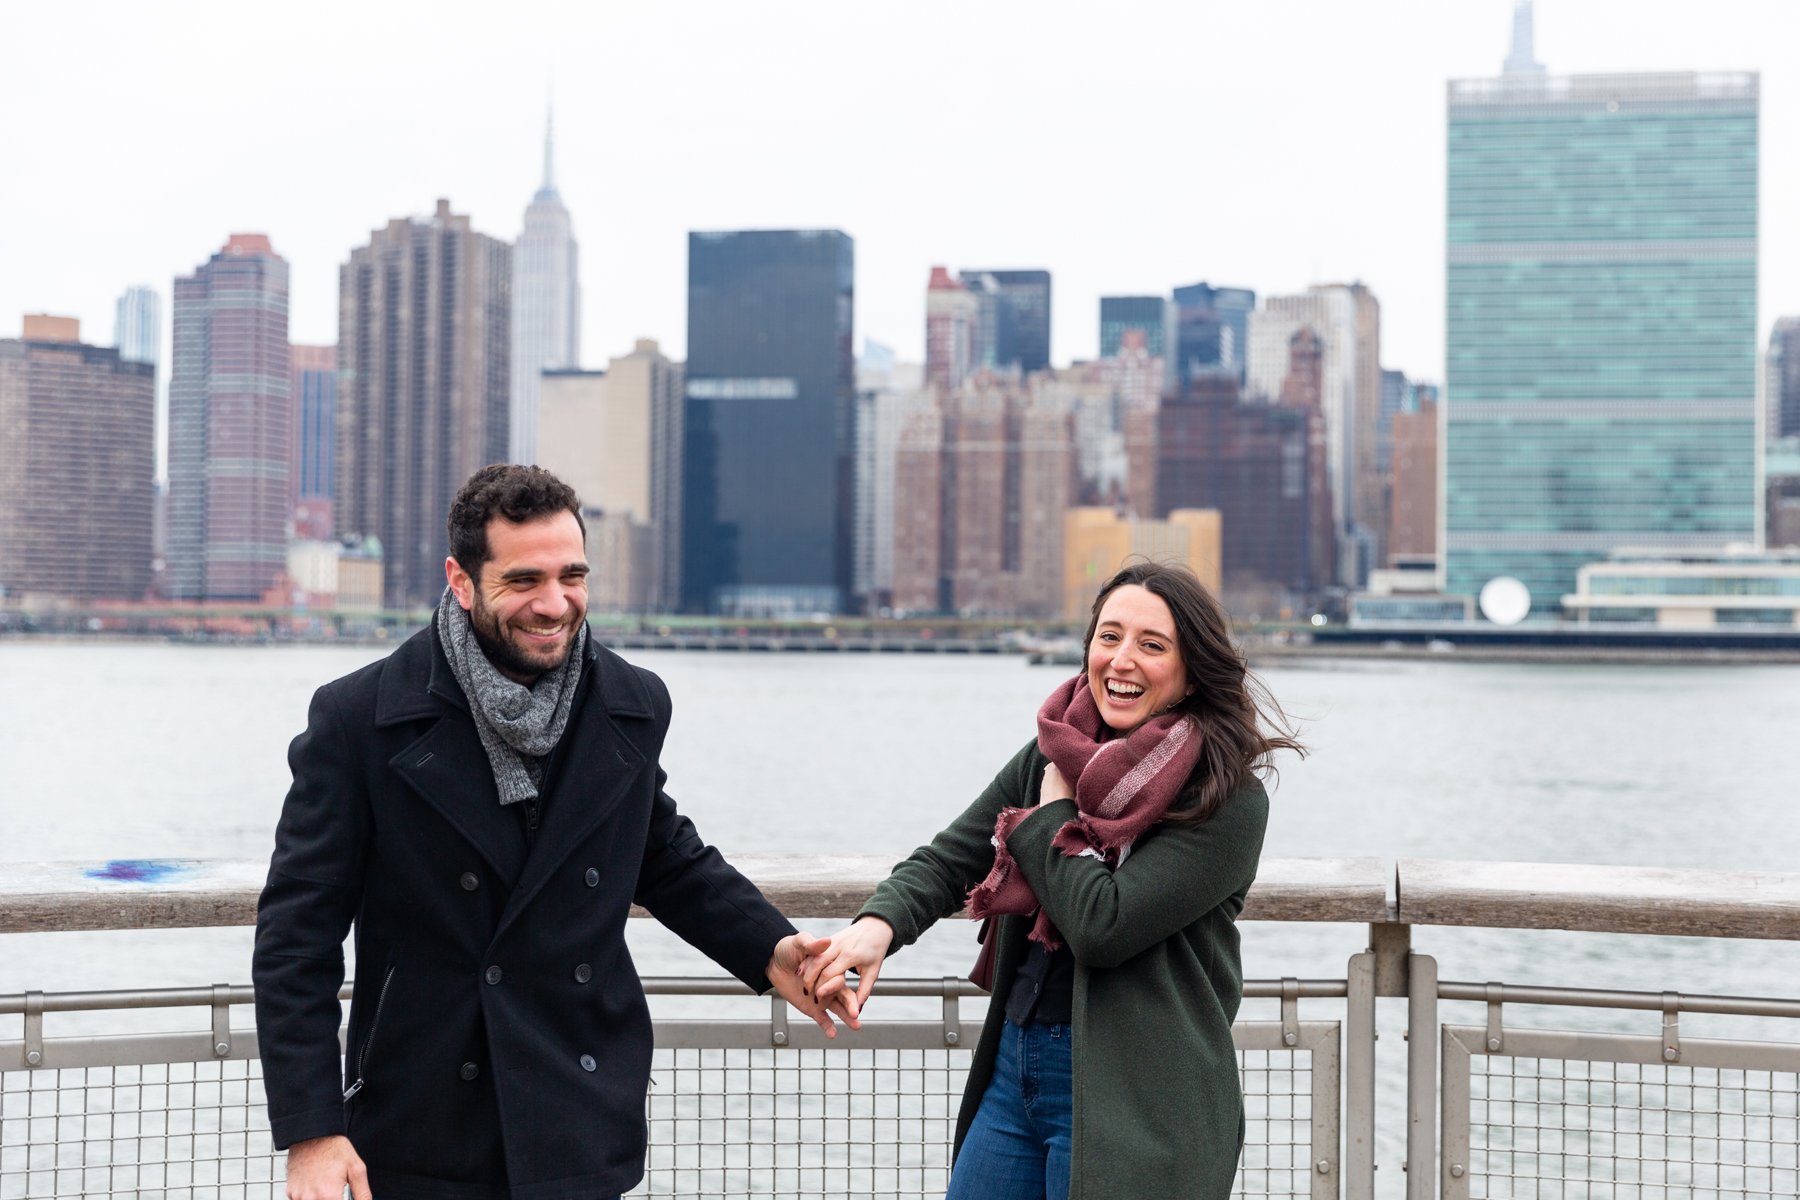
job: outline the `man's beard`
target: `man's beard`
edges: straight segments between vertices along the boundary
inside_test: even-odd
[[[563,665],[576,643],[572,635],[565,641],[562,654],[553,662],[546,664],[531,658],[502,636],[499,621],[485,605],[478,588],[474,598],[474,606],[469,612],[471,630],[480,649],[491,665],[503,673],[525,676],[533,680],[542,675]]]

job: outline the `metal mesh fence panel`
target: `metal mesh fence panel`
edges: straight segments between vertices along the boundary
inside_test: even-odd
[[[1245,1108],[1245,1144],[1234,1196],[1311,1196],[1313,1187],[1312,1104],[1313,1085],[1311,1052],[1287,1050],[1243,1050],[1239,1056]]]
[[[649,1106],[650,1153],[646,1178],[632,1196],[773,1197],[796,1200],[842,1195],[901,1198],[942,1196],[948,1182],[956,1116],[971,1056],[967,1050],[832,1050],[714,1049],[657,1050]],[[1309,1197],[1315,1192],[1313,1051],[1287,1049],[1239,1051],[1240,1077],[1245,1094],[1246,1144],[1234,1195]]]
[[[633,1196],[780,1197],[844,1196],[936,1197],[947,1187],[955,1120],[971,1056],[966,1048],[880,1048],[881,1026],[872,1024],[863,1036],[875,1045],[812,1048],[666,1047],[656,1050],[646,1114],[650,1143],[646,1177]],[[72,1196],[145,1197],[151,1200],[246,1200],[283,1197],[285,1156],[271,1149],[259,1060],[233,1059],[13,1069],[0,1072],[0,1200]],[[1315,1196],[1319,1182],[1310,1175],[1323,1088],[1336,1096],[1336,1027],[1327,1047],[1242,1048],[1239,1057],[1246,1109],[1246,1147],[1235,1195]],[[81,1054],[88,1062],[146,1057],[142,1039],[84,1039]]]
[[[237,1060],[10,1071],[0,1075],[0,1198],[18,1200],[29,1197],[109,1196],[205,1200],[246,1200],[284,1195],[282,1168],[270,1145],[258,1061]]]
[[[1739,1044],[1752,1062],[1761,1057],[1773,1069],[1526,1055],[1509,1044],[1510,1054],[1472,1054],[1468,1060],[1468,1196],[1484,1200],[1747,1200],[1751,1197],[1800,1196],[1800,1070],[1789,1064],[1800,1047],[1769,1046],[1766,1058],[1751,1044]]]
[[[655,1053],[649,1107],[650,1152],[646,1180],[630,1195],[732,1197],[941,1196],[947,1185],[956,1114],[971,1055],[966,1050],[660,1049]]]

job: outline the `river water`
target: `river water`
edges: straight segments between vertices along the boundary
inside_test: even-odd
[[[1265,852],[1271,855],[1357,855],[1800,870],[1800,669],[1793,666],[1569,666],[1323,660],[1274,664],[1260,674],[1299,725],[1312,756],[1282,761]],[[1070,670],[989,657],[634,652],[630,657],[667,680],[676,708],[664,758],[671,793],[711,841],[730,853],[846,853],[903,856],[953,817],[1032,733],[1036,706]],[[378,647],[216,647],[0,641],[0,862],[164,857],[266,858],[287,779],[285,745],[302,727],[313,688],[384,654]],[[0,939],[0,991],[247,979],[242,958],[207,958],[166,975],[124,953],[35,952],[34,943],[91,940],[35,935]],[[1475,931],[1421,931],[1449,978],[1487,978],[1495,970],[1455,959]],[[1265,958],[1275,927],[1246,926],[1247,968],[1263,976],[1304,973]],[[1331,957],[1303,969],[1343,968],[1334,930],[1312,930]],[[1685,979],[1682,990],[1724,991],[1724,980]],[[1552,973],[1535,948],[1525,959],[1535,976]],[[1632,939],[1597,939],[1634,945],[1620,966],[1644,965]],[[937,974],[940,964],[917,959],[919,974]]]
[[[1312,756],[1283,761],[1265,852],[1272,855],[1418,857],[1800,871],[1800,669],[1792,666],[1567,666],[1446,662],[1282,661],[1261,674],[1301,727]],[[676,701],[664,761],[672,794],[709,840],[731,853],[854,853],[902,857],[953,817],[1032,732],[1036,706],[1070,669],[1027,666],[1018,658],[644,652],[628,656],[664,676]],[[312,689],[383,654],[381,648],[236,647],[0,641],[0,870],[6,861],[176,857],[266,858],[286,783],[285,744],[302,726]],[[1800,945],[1463,929],[1420,929],[1413,949],[1438,956],[1442,978],[1757,995],[1800,995]],[[248,982],[249,929],[0,936],[0,993]],[[1247,976],[1343,977],[1345,959],[1365,944],[1361,927],[1244,925]],[[963,974],[974,954],[971,930],[952,920],[892,962],[889,975]],[[710,965],[650,922],[633,922],[632,948],[643,974],[713,973]],[[1403,1004],[1382,1003],[1383,1075],[1398,1064]],[[1615,1027],[1653,1033],[1654,1013],[1607,1018]],[[0,1019],[0,1038],[19,1037],[17,1017]],[[189,1028],[194,1014],[165,1014]],[[55,1032],[81,1031],[64,1017]]]

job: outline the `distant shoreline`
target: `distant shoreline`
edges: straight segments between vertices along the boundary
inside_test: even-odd
[[[1427,642],[1324,639],[1285,642],[1261,637],[1248,638],[1239,645],[1253,666],[1276,662],[1299,665],[1309,661],[1515,663],[1565,665],[1800,665],[1800,649],[1749,646],[1535,645],[1491,641],[1458,643],[1453,636]],[[749,654],[913,654],[1022,658],[1033,664],[1079,666],[1080,654],[1074,642],[1029,644],[1013,639],[921,636],[915,631],[869,636],[785,636],[760,633],[722,634],[625,632],[595,626],[594,633],[607,647],[626,652],[648,650],[688,653]],[[90,632],[0,631],[0,647],[10,643],[85,645],[158,644],[188,646],[340,647],[392,647],[412,633],[411,629],[388,636],[304,637],[191,636],[113,631]]]
[[[1297,660],[1411,661],[1503,663],[1533,663],[1557,665],[1800,665],[1800,650],[1688,648],[1492,645],[1455,645],[1449,650],[1436,650],[1420,645],[1383,646],[1354,643],[1315,643],[1304,645],[1245,647],[1252,665],[1275,659],[1289,663]]]

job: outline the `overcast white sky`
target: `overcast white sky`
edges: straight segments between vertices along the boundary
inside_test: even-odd
[[[1442,378],[1444,81],[1497,74],[1508,45],[1512,0],[1112,0],[1088,3],[909,0],[903,3],[583,2],[130,2],[1,0],[0,336],[16,335],[24,311],[80,316],[87,341],[111,343],[114,299],[128,283],[152,283],[168,303],[171,277],[193,270],[234,231],[265,231],[292,266],[292,339],[335,342],[337,267],[373,228],[447,197],[484,232],[513,239],[539,178],[546,89],[555,80],[559,188],[573,213],[583,258],[583,359],[597,367],[644,335],[684,354],[686,232],[706,228],[839,227],[856,238],[857,332],[919,358],[929,266],[1046,267],[1054,273],[1054,358],[1061,363],[1096,352],[1099,295],[1160,292],[1201,279],[1279,294],[1324,281],[1364,280],[1383,303],[1384,362],[1418,377]],[[1790,0],[1538,0],[1537,55],[1554,73],[1744,68],[1762,71],[1762,325],[1800,309],[1800,4]]]

